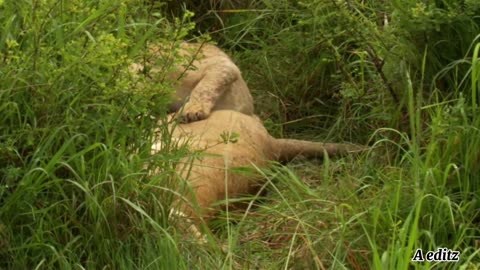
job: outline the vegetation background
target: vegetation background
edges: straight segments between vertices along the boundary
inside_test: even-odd
[[[431,269],[480,269],[480,122],[479,97],[480,3],[476,0],[308,0],[193,1],[129,0],[84,1],[80,0],[0,0],[0,269]],[[176,161],[186,154],[174,147],[152,157],[149,152],[157,120],[165,116],[172,86],[168,81],[160,80],[139,91],[135,86],[143,78],[131,78],[126,70],[129,64],[145,57],[147,42],[170,44],[174,52],[179,40],[198,41],[212,40],[228,52],[240,67],[255,97],[257,111],[273,135],[324,141],[349,141],[374,146],[371,151],[360,156],[313,162],[298,160],[286,166],[276,165],[264,172],[268,194],[245,213],[226,212],[211,226],[215,231],[208,244],[202,245],[183,236],[167,217],[172,197],[172,172]],[[461,251],[460,262],[411,262],[415,249],[434,250],[442,247]],[[160,175],[148,176],[148,169],[156,167],[163,171]],[[161,63],[166,73],[175,61]],[[162,139],[168,146],[168,134],[162,126]]]

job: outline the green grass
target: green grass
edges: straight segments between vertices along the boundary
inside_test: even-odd
[[[172,1],[109,0],[100,2],[47,0],[43,1],[0,1],[0,269],[426,269],[476,269],[480,267],[480,181],[479,52],[480,6],[474,1],[376,1],[250,1],[241,5],[235,1],[185,1],[195,16]],[[176,191],[174,165],[186,152],[169,144],[168,129],[159,126],[166,148],[156,155],[149,155],[157,120],[164,117],[171,90],[170,83],[161,80],[138,91],[139,78],[133,78],[125,71],[131,62],[145,56],[145,42],[162,42],[174,48],[177,40],[208,37],[206,31],[230,54],[241,69],[255,97],[257,111],[272,134],[320,141],[349,141],[372,146],[371,150],[355,156],[311,161],[299,159],[287,165],[272,164],[270,168],[259,169],[266,179],[265,194],[255,194],[246,211],[226,211],[210,224],[209,243],[202,245],[182,233],[181,225],[167,219]],[[461,251],[460,261],[456,263],[435,262],[413,263],[411,259],[416,249],[435,250],[442,247]],[[147,172],[154,168],[161,172],[153,177]],[[168,71],[172,63],[160,63]]]

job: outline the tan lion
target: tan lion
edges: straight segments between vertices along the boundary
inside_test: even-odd
[[[243,114],[236,111],[226,110],[220,110],[212,112],[206,120],[198,121],[173,127],[172,141],[181,144],[187,144],[192,152],[202,151],[202,156],[190,162],[187,157],[182,161],[184,166],[177,166],[178,175],[187,180],[190,192],[187,191],[186,200],[180,200],[179,205],[175,206],[174,214],[184,216],[198,224],[215,216],[218,209],[214,204],[228,198],[237,198],[243,195],[254,194],[265,181],[259,174],[239,172],[238,168],[249,166],[252,167],[265,168],[269,161],[287,161],[299,155],[310,157],[320,157],[326,153],[333,155],[343,154],[361,150],[361,147],[349,144],[342,144],[320,143],[289,139],[277,139],[271,136],[257,117]],[[158,141],[152,148],[153,153],[160,151],[163,145]],[[192,225],[189,229],[199,235],[197,228]]]
[[[242,77],[240,70],[224,52],[214,45],[203,43],[191,43],[183,42],[179,44],[178,53],[183,62],[174,64],[174,71],[163,74],[165,67],[157,65],[160,63],[168,63],[177,57],[171,55],[177,51],[159,46],[150,46],[149,50],[152,57],[146,63],[149,67],[147,77],[165,76],[174,82],[174,86],[176,94],[176,101],[172,104],[170,109],[172,112],[181,110],[181,116],[185,122],[191,122],[206,119],[213,110],[234,110],[249,115],[254,113],[253,99],[245,81]],[[144,66],[138,62],[130,66],[130,70],[134,73],[139,73],[144,72]],[[180,108],[184,105],[183,109]]]

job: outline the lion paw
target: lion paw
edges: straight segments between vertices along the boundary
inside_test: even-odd
[[[209,116],[210,112],[210,108],[209,108],[203,104],[187,102],[184,107],[181,115],[182,121],[186,123],[198,121],[205,119]]]

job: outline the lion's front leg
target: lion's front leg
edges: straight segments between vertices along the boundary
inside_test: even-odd
[[[202,120],[207,118],[211,112],[220,96],[230,89],[233,82],[239,78],[240,72],[236,66],[232,63],[227,63],[220,67],[213,67],[206,70],[204,75],[192,91],[188,100],[184,106],[181,115],[184,122],[190,122]]]

